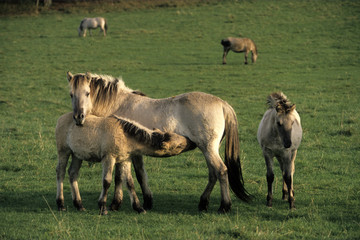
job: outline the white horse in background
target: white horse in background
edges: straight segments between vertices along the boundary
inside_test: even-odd
[[[107,25],[106,19],[102,17],[98,17],[94,18],[85,18],[82,20],[78,29],[79,37],[86,37],[86,32],[88,28],[90,36],[92,35],[91,33],[91,29],[95,29],[99,27],[100,27],[100,33],[103,32],[104,36],[106,36],[107,28],[108,28]]]

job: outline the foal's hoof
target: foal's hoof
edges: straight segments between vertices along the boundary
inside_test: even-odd
[[[118,202],[115,200],[113,200],[109,207],[111,211],[117,211],[120,209],[122,202],[120,202],[122,201]]]
[[[66,208],[62,206],[63,207],[58,207],[58,210],[59,212],[66,211]]]
[[[146,214],[146,210],[144,208],[140,208],[136,210],[139,214]]]
[[[81,212],[83,212],[87,210],[83,207],[76,209]]]

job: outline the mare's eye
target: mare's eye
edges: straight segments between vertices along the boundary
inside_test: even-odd
[[[85,96],[86,95],[87,98],[90,94],[89,92],[86,92]]]

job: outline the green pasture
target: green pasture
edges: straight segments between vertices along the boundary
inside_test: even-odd
[[[43,12],[36,16],[0,16],[0,239],[360,239],[360,233],[360,45],[360,3],[356,1],[260,1],[230,1],[187,7],[160,8],[124,11],[86,12],[76,9]],[[132,210],[126,190],[122,209],[105,216],[98,216],[97,200],[101,190],[101,163],[91,167],[83,163],[79,185],[86,212],[78,212],[73,208],[67,175],[64,188],[67,211],[59,213],[56,207],[56,176],[55,169],[57,162],[54,134],[57,117],[72,110],[66,78],[67,70],[73,73],[86,72],[122,76],[128,87],[140,90],[154,98],[161,98],[191,91],[203,91],[217,96],[229,102],[237,112],[241,147],[241,160],[246,188],[255,198],[249,205],[239,200],[232,194],[232,212],[218,216],[217,211],[220,204],[220,192],[218,183],[212,194],[208,213],[199,213],[197,207],[200,196],[207,183],[207,167],[201,152],[197,150],[170,158],[144,158],[154,199],[154,208],[141,216]],[[276,162],[273,208],[266,208],[266,166],[256,139],[257,127],[266,108],[266,98],[272,91],[283,91],[296,106],[302,120],[303,140],[297,155],[294,181],[296,210],[289,211],[287,203],[281,200],[281,172]],[[228,65],[222,65],[222,52],[221,39],[229,36],[253,38],[260,52],[256,64],[243,65],[244,55],[230,52],[227,58]],[[92,37],[78,38],[77,27],[84,16],[94,17],[100,15],[108,19],[109,31],[106,39],[95,30]],[[136,182],[137,195],[142,199],[140,188]],[[112,199],[113,184],[108,198]]]

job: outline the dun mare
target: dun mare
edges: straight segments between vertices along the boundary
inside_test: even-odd
[[[237,117],[232,107],[226,102],[215,96],[199,92],[186,93],[165,99],[154,99],[134,93],[132,89],[125,86],[124,82],[120,79],[109,76],[88,73],[72,75],[69,71],[67,77],[70,87],[70,93],[72,97],[73,115],[75,122],[79,125],[83,125],[89,113],[99,116],[107,116],[114,114],[133,120],[151,129],[157,128],[163,131],[173,132],[186,137],[198,147],[204,155],[207,162],[209,173],[208,183],[201,197],[198,207],[200,211],[208,209],[210,195],[217,180],[220,182],[221,202],[218,212],[222,213],[227,212],[231,209],[231,203],[229,185],[237,197],[245,201],[250,200],[250,195],[245,191],[239,155],[239,143]],[[144,209],[151,209],[153,197],[147,183],[147,177],[141,154],[133,155],[132,159],[138,181],[141,186],[144,197]],[[223,138],[226,138],[225,149],[225,161],[223,162],[219,154],[219,147]]]
[[[265,113],[260,123],[257,134],[257,138],[262,150],[266,162],[267,170],[266,176],[268,185],[267,206],[271,207],[273,198],[272,193],[272,184],[274,180],[273,165],[273,157],[275,156],[279,162],[283,177],[283,200],[288,199],[289,204],[291,209],[295,208],[294,200],[293,176],[295,169],[295,160],[298,148],[301,142],[302,136],[302,130],[299,115],[295,109],[295,104],[292,104],[282,92],[277,93],[272,93],[267,99],[267,101],[269,108]]]
[[[245,64],[248,64],[247,58],[250,51],[252,54],[252,62],[255,63],[258,55],[257,50],[257,48],[255,44],[251,39],[247,38],[237,38],[229,37],[227,38],[222,40],[221,43],[222,44],[224,48],[223,59],[223,64],[226,64],[226,57],[229,51],[231,50],[234,52],[238,53],[245,52]]]
[[[135,192],[134,185],[131,173],[131,156],[141,154],[150,156],[163,157],[176,155],[193,148],[192,143],[185,137],[172,133],[162,132],[159,130],[150,130],[134,122],[114,116],[105,117],[88,116],[86,125],[80,127],[75,125],[72,112],[59,117],[56,129],[56,139],[58,155],[57,178],[57,196],[56,200],[59,211],[64,210],[63,182],[67,164],[70,154],[72,157],[71,165],[68,171],[69,173],[73,203],[78,210],[84,210],[78,186],[78,180],[79,170],[83,160],[94,162],[101,162],[103,166],[103,188],[98,203],[101,214],[107,214],[106,203],[108,190],[112,181],[112,174],[114,166],[116,164],[115,175],[115,191],[113,200],[110,208],[117,211],[122,201],[123,195],[121,185],[124,180],[128,188],[133,209],[140,213],[144,211]]]
[[[107,30],[107,23],[105,18],[99,17],[95,17],[97,18],[85,18],[82,20],[78,29],[79,37],[86,37],[86,31],[89,30],[90,37],[91,35],[91,29],[95,29],[99,27],[100,27],[100,32],[102,31],[104,35],[105,36],[106,36]]]

